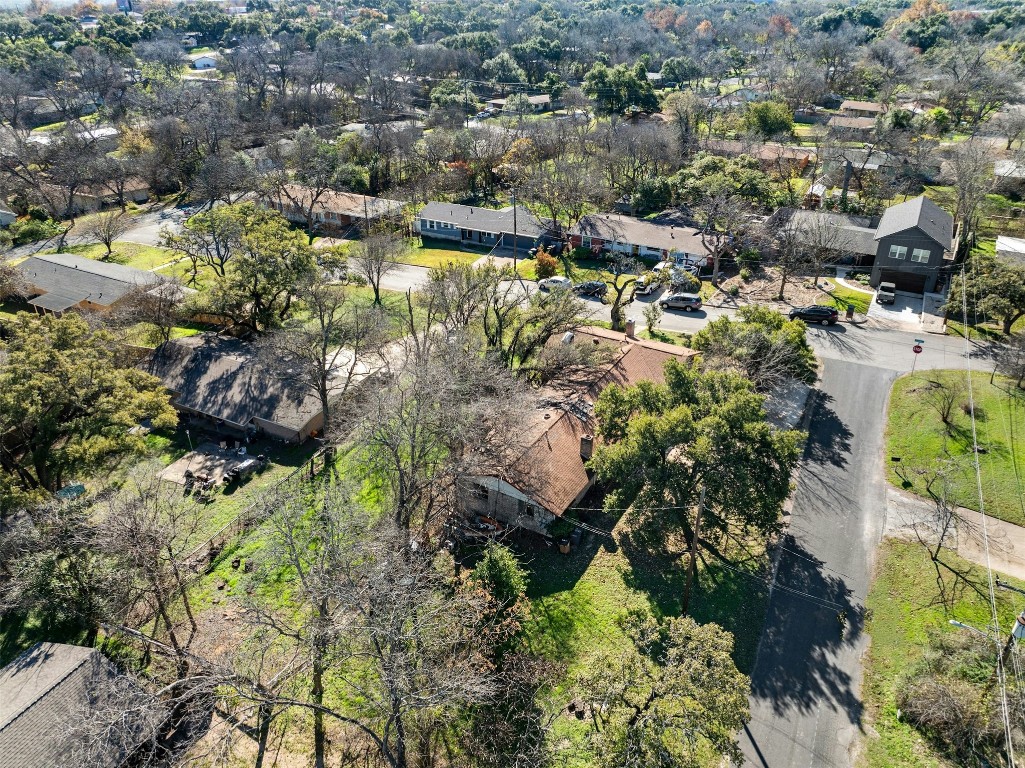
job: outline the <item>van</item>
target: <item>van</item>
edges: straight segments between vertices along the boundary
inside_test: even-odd
[[[877,288],[876,301],[881,304],[893,304],[895,301],[895,284],[891,282],[881,282]]]

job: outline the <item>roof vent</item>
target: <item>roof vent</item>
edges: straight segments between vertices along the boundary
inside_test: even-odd
[[[561,343],[567,345],[572,343],[575,337],[574,331],[566,331],[561,340]]]
[[[547,412],[545,412],[543,417],[546,421],[547,420],[551,418],[551,414]]]

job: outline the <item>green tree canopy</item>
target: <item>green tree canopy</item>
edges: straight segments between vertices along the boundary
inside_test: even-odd
[[[745,127],[767,138],[792,134],[794,122],[792,110],[784,103],[776,101],[764,101],[750,104],[744,116]]]
[[[177,417],[159,380],[121,362],[112,336],[107,332],[91,330],[85,320],[76,314],[35,316],[23,312],[6,326],[7,338],[2,347],[6,353],[0,365],[0,509],[9,508],[29,498],[41,498],[63,486],[71,473],[81,478],[113,458],[142,448],[142,438],[128,431],[146,418],[156,427],[172,427]]]
[[[659,103],[652,86],[643,72],[639,74],[632,69],[623,64],[610,68],[602,63],[596,63],[586,76],[583,87],[584,93],[595,101],[596,111],[602,115],[621,114],[630,108],[636,108],[642,111],[653,112],[658,111]]]
[[[473,569],[471,579],[483,588],[503,607],[511,607],[524,596],[527,586],[528,580],[527,574],[512,551],[508,548],[495,542],[489,542],[481,558]]]
[[[988,317],[999,319],[1004,334],[1009,334],[1015,322],[1025,314],[1025,267],[1004,262],[992,256],[972,256],[963,277],[957,274],[952,282],[948,307],[954,317],[959,317],[966,303],[969,322]]]

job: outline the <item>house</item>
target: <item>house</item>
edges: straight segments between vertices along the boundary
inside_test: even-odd
[[[127,714],[147,711],[141,690],[132,679],[120,673],[109,660],[93,648],[46,642],[36,644],[0,670],[0,765],[12,768],[53,768],[57,766],[87,765],[91,768],[119,768],[127,764],[132,756],[147,739],[160,713],[148,720]],[[102,728],[84,728],[87,721]],[[118,700],[111,701],[114,689]],[[133,707],[133,696],[140,697]]]
[[[999,160],[994,163],[994,174],[997,179],[1004,180],[1014,180],[1016,181],[1025,180],[1025,162],[1013,160]]]
[[[548,392],[523,426],[518,454],[509,462],[507,471],[473,479],[467,483],[462,496],[464,510],[471,516],[486,517],[500,524],[522,528],[545,535],[552,523],[579,504],[593,485],[594,475],[586,466],[596,444],[593,405],[601,391],[611,384],[629,386],[645,381],[664,383],[664,367],[669,360],[688,362],[698,355],[695,351],[668,344],[634,338],[625,334],[600,328],[585,327],[553,340],[550,344],[604,349],[608,354],[608,362],[596,368],[590,382],[582,383],[578,390],[567,393]]]
[[[875,232],[876,256],[870,279],[871,286],[876,287],[882,282],[893,282],[898,290],[918,293],[934,291],[942,268],[949,265],[953,257],[953,217],[924,195],[902,203],[891,206],[884,211]]]
[[[515,244],[516,248],[525,252],[532,248],[547,233],[548,228],[527,209],[521,206],[512,206],[499,210],[430,201],[418,214],[414,229],[423,237],[457,241],[465,244],[512,250]]]
[[[94,126],[75,133],[75,138],[85,143],[89,143],[99,150],[105,152],[109,152],[118,148],[120,136],[120,132],[115,126]],[[47,146],[53,142],[55,132],[49,131],[33,131],[26,141],[30,143]]]
[[[277,375],[260,359],[257,351],[243,342],[210,334],[199,335],[165,342],[140,367],[158,378],[172,394],[172,404],[181,414],[206,423],[220,432],[241,436],[264,434],[299,444],[324,427],[324,415],[320,400],[308,388]]]
[[[312,202],[313,229],[328,234],[341,234],[355,225],[365,225],[400,216],[406,202],[353,193],[327,190],[318,195],[314,189],[296,184],[287,184],[283,188],[261,198],[262,204],[280,212],[289,221],[305,227],[308,223],[306,216]]]
[[[734,140],[710,140],[704,143],[705,149],[714,154],[729,157],[735,157],[746,154],[758,160],[762,169],[766,171],[782,168],[788,168],[793,172],[798,174],[805,169],[816,156],[814,150],[771,142],[753,142]]]
[[[584,247],[595,253],[603,251],[658,261],[669,259],[681,263],[696,265],[710,265],[709,252],[702,243],[699,231],[669,222],[639,219],[619,214],[594,214],[583,217],[570,231],[570,243],[572,247]]]
[[[242,154],[251,160],[255,169],[261,173],[282,168],[282,158],[286,157],[293,149],[295,142],[289,139],[283,138],[270,145],[264,145],[242,150]]]
[[[874,119],[887,111],[886,105],[880,103],[874,102],[854,100],[846,100],[841,103],[839,111],[842,116]]]
[[[863,141],[871,138],[874,133],[876,125],[876,119],[868,117],[853,117],[834,115],[829,120],[827,124],[830,132],[834,137],[842,140]]]
[[[193,54],[188,57],[192,68],[198,70],[213,70],[217,69],[220,60],[214,55],[207,53],[200,54]]]
[[[871,266],[870,285],[876,288],[880,282],[893,282],[900,291],[919,293],[934,291],[942,270],[949,265],[952,258],[953,218],[928,198],[920,196],[905,202],[891,206],[878,219],[818,211],[779,212],[770,223],[770,229],[780,227],[794,227],[809,246],[827,247],[863,266]]]
[[[995,252],[997,257],[1018,266],[1025,266],[1025,239],[1001,235],[996,238],[996,245]]]
[[[28,286],[29,304],[41,313],[51,312],[59,314],[71,309],[86,311],[106,311],[130,294],[142,289],[152,288],[162,282],[162,278],[154,273],[112,263],[103,262],[75,255],[74,254],[36,254],[19,263],[17,267]]]
[[[552,100],[550,95],[545,94],[539,95],[528,95],[527,99],[534,113],[542,113],[552,110]],[[504,97],[499,98],[498,97],[487,100],[487,107],[493,109],[501,111],[506,107],[509,99]]]
[[[0,200],[0,228],[9,226],[17,220],[17,214],[12,211]]]
[[[132,176],[124,180],[120,187],[120,197],[118,187],[115,183],[103,184],[90,184],[76,189],[71,200],[71,208],[77,215],[93,212],[121,204],[121,196],[125,202],[143,203],[149,200],[151,193],[148,183],[142,178],[137,176]],[[65,189],[64,195],[68,194]]]

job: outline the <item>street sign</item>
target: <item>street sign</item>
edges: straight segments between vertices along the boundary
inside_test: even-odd
[[[917,344],[913,346],[913,351],[916,355],[921,353],[923,351],[923,347],[921,345]]]

